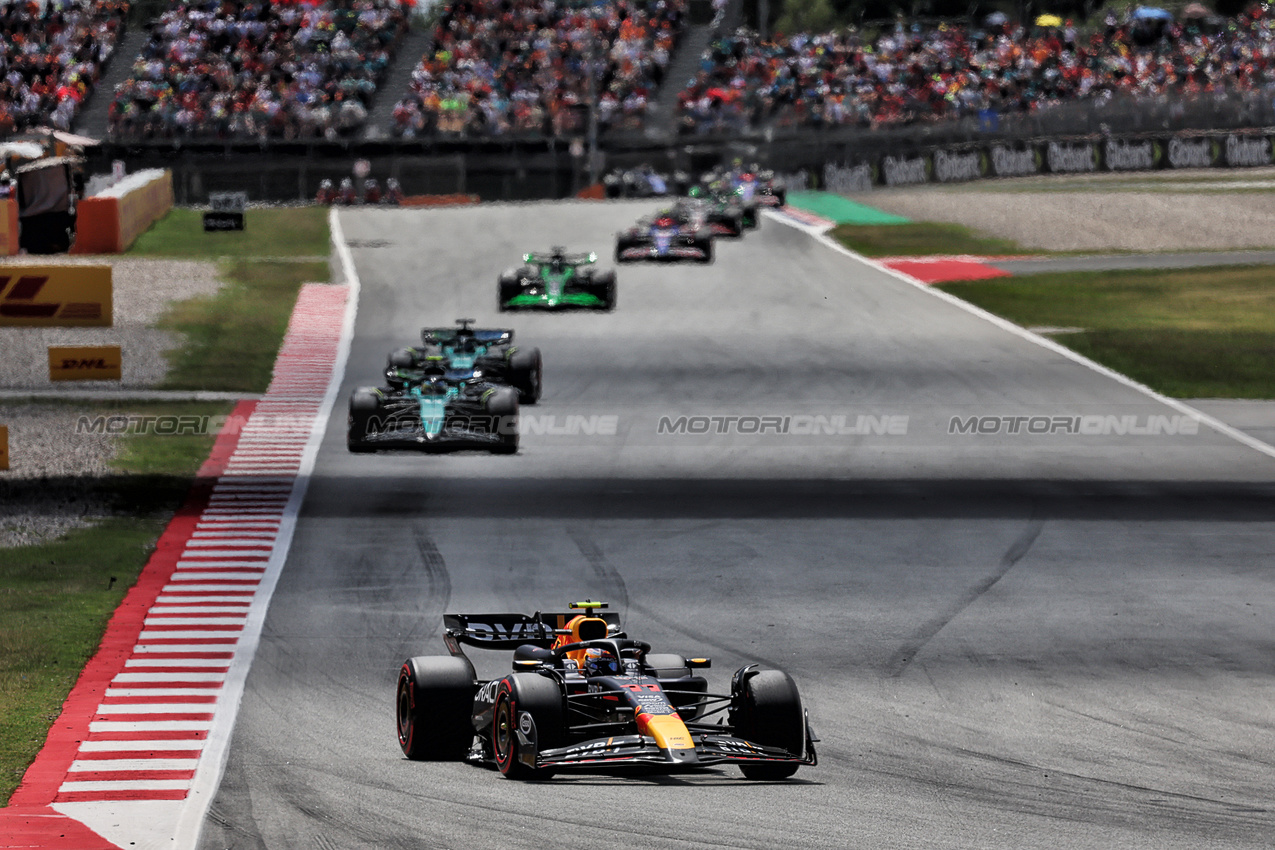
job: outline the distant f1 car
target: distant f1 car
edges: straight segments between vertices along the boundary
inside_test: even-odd
[[[427,360],[419,370],[393,370],[387,387],[361,387],[354,390],[349,401],[347,445],[350,452],[362,453],[396,449],[429,452],[442,452],[472,449],[512,455],[518,448],[518,391],[511,387],[470,380],[467,372],[447,372],[440,356],[438,360]]]
[[[603,176],[602,181],[606,196],[610,198],[641,198],[683,193],[690,177],[684,172],[678,171],[670,175],[658,172],[647,163],[635,168],[614,170]]]
[[[506,270],[500,277],[498,284],[498,306],[501,311],[528,309],[546,309],[551,310],[578,308],[611,311],[616,305],[616,280],[614,271],[590,268],[598,260],[595,253],[568,254],[562,247],[553,247],[549,253],[530,253],[523,255],[524,267]]]
[[[387,377],[400,370],[412,371],[420,369],[429,362],[441,362],[449,374],[467,373],[469,381],[481,380],[511,386],[518,391],[520,404],[534,405],[541,397],[543,369],[541,352],[538,348],[513,346],[514,331],[510,329],[483,329],[470,327],[475,319],[457,319],[457,328],[424,328],[421,332],[422,346],[401,348],[390,354],[387,363]]]
[[[617,263],[641,261],[674,261],[691,260],[703,263],[711,263],[713,259],[713,232],[705,218],[685,208],[674,206],[640,221],[633,227],[617,234],[615,257]]]
[[[734,672],[729,694],[709,694],[706,679],[692,671],[710,666],[710,659],[651,653],[651,644],[627,638],[615,614],[599,612],[604,602],[572,603],[567,613],[444,615],[444,641],[451,655],[410,658],[401,666],[396,689],[396,720],[399,744],[408,759],[461,760],[494,765],[510,779],[543,779],[559,771],[602,772],[632,768],[673,772],[736,764],[748,779],[775,780],[791,777],[801,765],[816,765],[815,738],[794,681],[784,672],[747,665]],[[513,652],[512,671],[496,679],[480,680],[461,645]]]

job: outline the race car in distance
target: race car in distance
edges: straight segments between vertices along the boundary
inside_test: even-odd
[[[410,658],[400,668],[395,697],[398,741],[405,755],[412,760],[460,760],[493,765],[510,779],[545,779],[560,771],[604,772],[635,768],[673,773],[735,763],[750,780],[777,780],[792,776],[800,766],[817,764],[813,734],[794,681],[785,672],[746,665],[733,674],[729,694],[709,694],[706,679],[692,671],[710,667],[710,659],[651,653],[649,643],[628,638],[604,602],[573,602],[566,613],[506,614],[445,614],[444,641],[451,655]],[[512,671],[492,680],[480,680],[462,646],[512,651]]]
[[[685,214],[689,220],[702,221],[715,236],[741,237],[746,229],[757,226],[756,208],[747,209],[740,205],[734,195],[713,194],[693,188],[687,198],[679,199],[675,204],[674,209]]]
[[[518,449],[518,391],[511,387],[476,381],[465,376],[471,372],[447,372],[440,356],[438,360],[427,360],[419,370],[391,369],[386,387],[360,387],[354,390],[349,401],[347,447],[353,454],[384,450],[410,450],[428,452],[444,452],[471,449],[511,455]]]
[[[671,261],[692,260],[703,263],[711,263],[713,259],[713,232],[704,216],[676,204],[640,221],[634,226],[617,234],[615,257],[617,263],[640,261]]]
[[[539,348],[513,346],[514,331],[510,329],[482,329],[470,327],[475,319],[457,319],[457,328],[425,328],[421,330],[422,346],[400,348],[390,354],[387,363],[387,379],[393,372],[418,370],[430,362],[442,362],[449,373],[468,373],[467,381],[481,380],[511,386],[518,391],[520,404],[530,405],[538,402],[542,389],[542,358]]]
[[[545,309],[552,310],[578,308],[609,311],[614,309],[616,302],[616,280],[614,271],[590,268],[598,260],[595,253],[567,254],[563,248],[554,246],[548,253],[530,253],[523,255],[524,266],[507,270],[501,274],[498,283],[498,306],[501,311],[528,309]]]
[[[701,185],[715,187],[719,190],[736,194],[744,205],[775,207],[783,206],[786,202],[786,189],[776,181],[774,171],[759,168],[756,164],[746,166],[738,161],[731,169],[716,169],[701,175]]]

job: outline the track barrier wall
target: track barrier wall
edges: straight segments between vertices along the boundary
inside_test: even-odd
[[[868,192],[872,187],[1040,174],[1213,167],[1228,168],[1275,164],[1271,149],[1275,125],[1228,130],[1158,130],[1118,133],[1016,135],[897,128],[849,135],[814,132],[770,140],[698,139],[664,143],[646,142],[608,148],[602,172],[650,165],[658,171],[698,173],[738,157],[759,162],[777,172],[792,190],[821,188],[840,193]],[[108,146],[91,154],[93,172],[108,170],[112,159],[125,158],[136,166],[170,169],[175,203],[182,205],[206,204],[212,192],[245,191],[253,202],[312,202],[323,179],[339,183],[357,159],[368,159],[372,178],[395,178],[408,195],[474,195],[487,202],[577,198],[589,190],[589,174],[565,146],[542,142],[496,144],[476,142],[467,150],[381,143],[346,148],[299,145],[269,148],[229,146],[174,149]]]
[[[164,216],[174,206],[173,177],[170,169],[148,169],[133,174],[104,192],[79,202],[77,213],[76,238],[71,254],[110,254],[123,252],[155,221]]]

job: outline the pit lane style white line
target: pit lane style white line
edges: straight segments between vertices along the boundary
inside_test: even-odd
[[[1194,418],[1211,429],[1271,458],[1275,458],[1275,447],[1217,419],[1179,400],[1161,394],[1143,384],[1083,356],[1043,336],[1039,335],[897,270],[850,250],[827,234],[830,226],[819,224],[808,224],[782,212],[767,210],[766,214],[774,220],[807,233],[820,243],[841,254],[879,271],[991,323],[1000,328],[1126,386],[1184,415]]]

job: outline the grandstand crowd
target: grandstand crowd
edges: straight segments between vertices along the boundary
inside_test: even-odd
[[[372,99],[406,27],[405,7],[396,0],[332,0],[319,5],[242,0],[198,0],[177,3],[149,25],[150,37],[134,63],[131,77],[116,90],[110,109],[111,135],[134,138],[241,137],[292,139],[335,138],[361,127]]]
[[[577,134],[584,130],[584,110],[592,100],[589,89],[590,67],[594,69],[599,127],[639,129],[653,91],[662,83],[670,55],[681,31],[687,0],[618,0],[602,4],[547,2],[543,0],[458,0],[448,8],[435,28],[433,54],[423,57],[413,76],[410,93],[397,104],[394,114],[395,133],[410,138],[426,135],[499,135],[509,133],[540,133],[558,136]]]
[[[1275,21],[1261,4],[1232,19],[1155,20],[1112,16],[1086,32],[1068,22],[1044,27],[1012,22],[912,24],[763,38],[743,30],[715,37],[691,80],[666,80],[670,58],[685,28],[688,0],[454,0],[433,16],[431,46],[425,57],[396,57],[415,66],[408,92],[380,92],[393,103],[392,132],[404,138],[522,135],[578,136],[587,128],[590,97],[596,94],[600,130],[639,130],[660,87],[676,98],[679,129],[690,134],[739,131],[766,125],[801,127],[882,126],[943,120],[984,113],[1031,112],[1058,104],[1113,97],[1207,96],[1221,92],[1275,92]],[[140,55],[115,59],[130,63],[131,74],[110,96],[109,133],[119,139],[334,139],[362,128],[407,27],[410,5],[396,0],[179,0],[147,24]],[[119,42],[129,7],[126,0],[0,0],[0,137],[40,124],[69,130]]]
[[[1130,17],[1123,22],[1108,13],[1103,27],[1082,38],[1069,20],[1058,26],[1026,26],[1007,23],[977,28],[945,23],[927,27],[899,24],[870,39],[854,31],[780,36],[766,41],[743,31],[713,41],[696,76],[678,97],[683,133],[734,131],[761,124],[808,126],[854,125],[872,127],[950,119],[984,112],[1029,112],[1062,103],[1126,94],[1135,98],[1263,90],[1275,95],[1275,38],[1271,14],[1260,4],[1234,20],[1209,23],[1201,19],[1178,21]]]
[[[81,106],[98,81],[103,67],[112,54],[123,30],[129,6],[126,0],[95,2],[88,0],[49,0],[45,3],[23,2],[0,5],[0,138],[36,126],[48,124],[63,130],[69,129]]]

